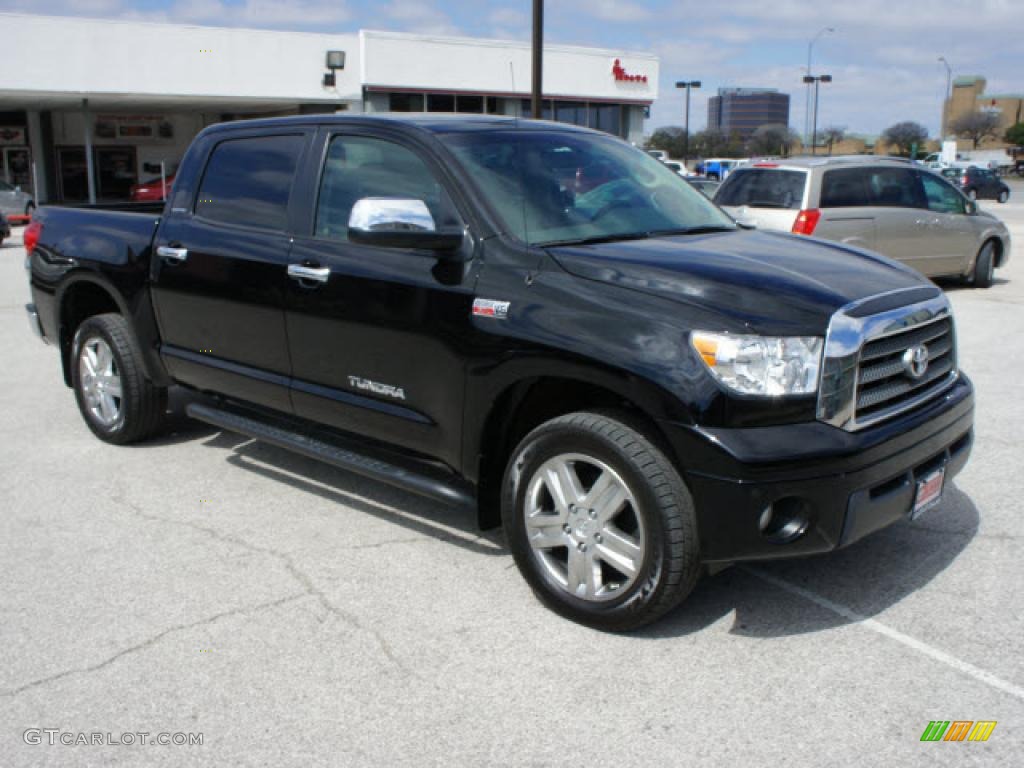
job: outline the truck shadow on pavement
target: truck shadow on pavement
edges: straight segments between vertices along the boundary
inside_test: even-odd
[[[799,559],[738,565],[700,582],[687,600],[659,622],[637,634],[653,638],[682,636],[700,631],[734,613],[730,633],[765,638],[804,634],[826,630],[878,615],[925,586],[949,566],[978,533],[979,514],[972,500],[952,483],[946,488],[942,503],[915,522],[903,520],[840,551]],[[842,609],[845,616],[828,605]]]

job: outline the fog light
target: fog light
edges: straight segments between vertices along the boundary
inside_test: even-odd
[[[760,516],[758,522],[759,531],[766,539],[775,544],[783,544],[792,542],[799,538],[807,531],[810,521],[808,504],[805,500],[795,497],[784,497],[765,507]]]

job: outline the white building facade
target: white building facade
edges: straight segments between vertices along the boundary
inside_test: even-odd
[[[429,36],[364,30],[349,34],[299,33],[0,13],[0,26],[5,32],[5,66],[0,67],[0,178],[31,191],[39,202],[76,202],[127,199],[132,185],[174,170],[194,136],[208,124],[249,117],[309,113],[408,111],[485,113],[529,116],[531,60],[528,42]],[[548,44],[544,52],[544,117],[591,127],[640,143],[648,107],[657,97],[659,60],[651,54]]]

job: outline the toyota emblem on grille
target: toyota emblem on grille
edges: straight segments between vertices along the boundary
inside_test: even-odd
[[[929,362],[929,355],[928,348],[923,344],[919,344],[906,350],[902,358],[903,367],[907,375],[914,380],[919,379],[926,373]]]

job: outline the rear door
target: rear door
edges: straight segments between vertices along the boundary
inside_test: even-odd
[[[324,160],[309,164],[309,176],[318,177],[317,194],[307,207],[312,214],[303,234],[296,234],[291,257],[292,264],[323,271],[321,282],[297,278],[287,281],[286,314],[293,370],[292,399],[296,414],[334,427],[373,438],[458,466],[460,455],[465,349],[472,334],[471,319],[477,260],[467,264],[439,261],[436,254],[408,249],[367,246],[348,242],[348,219],[355,201],[368,197],[412,198],[425,201],[438,227],[463,226],[464,219],[454,206],[442,168],[420,147],[399,134],[385,136],[379,131],[334,128],[321,131],[314,156]]]
[[[752,167],[738,169],[729,175],[716,194],[715,201],[739,222],[763,229],[790,232],[798,214],[804,204],[808,175],[806,171],[789,169]]]
[[[874,250],[914,267],[927,274],[928,264],[934,252],[933,246],[927,243],[929,220],[923,209],[922,196],[915,171],[911,167],[889,166],[872,166],[864,169],[868,197],[875,219],[875,235]]]
[[[822,174],[818,206],[821,212],[821,218],[814,232],[815,236],[871,249],[876,249],[876,219],[877,211],[871,204],[869,193],[869,175],[867,169],[859,167],[827,169]]]
[[[232,132],[214,143],[189,208],[175,208],[160,229],[151,271],[152,291],[162,342],[161,352],[171,373],[177,380],[202,390],[218,392],[283,411],[291,410],[288,387],[291,370],[285,331],[284,294],[289,248],[289,205],[300,161],[313,132],[302,128],[275,132]],[[183,203],[177,195],[175,207]]]

